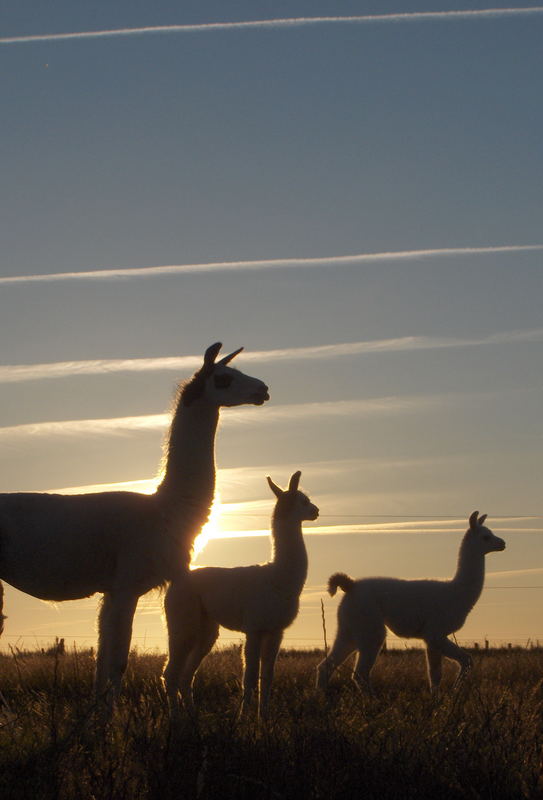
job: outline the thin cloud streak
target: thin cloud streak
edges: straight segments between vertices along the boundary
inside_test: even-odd
[[[512,577],[518,577],[539,575],[543,575],[543,567],[537,567],[535,568],[523,568],[501,571],[490,571],[486,573],[486,579],[500,579]]]
[[[240,271],[330,266],[336,267],[379,262],[412,261],[434,258],[508,254],[543,251],[543,243],[532,245],[519,245],[429,249],[358,254],[342,256],[235,261],[177,265],[160,265],[130,268],[119,268],[73,272],[68,272],[0,277],[0,285],[5,285],[80,280],[102,280],[136,278],[145,278],[205,272]]]
[[[71,495],[113,491],[132,491],[144,494],[150,494],[154,492],[159,482],[159,478],[155,477],[154,478],[96,484],[88,484],[77,486],[73,486],[58,488],[52,488],[44,490],[35,490],[39,492],[44,491],[47,493]]]
[[[357,522],[353,513],[353,521],[349,523],[311,526],[304,526],[304,533],[308,535],[390,535],[453,534],[462,535],[466,529],[466,519],[460,516],[456,517],[431,519],[391,519],[387,521]],[[215,523],[212,530],[206,536],[206,540],[241,538],[257,538],[269,536],[269,527],[244,529],[221,528],[222,524],[229,525],[238,518],[262,517],[269,518],[273,504],[270,498],[231,502],[218,502]],[[46,489],[47,493],[57,493],[69,495],[109,491],[134,491],[147,494],[155,491],[160,480],[157,476],[147,479]],[[492,525],[501,533],[543,533],[542,527],[526,527],[528,523],[540,522],[542,517],[538,515],[506,516],[492,516]],[[218,486],[237,476],[243,476],[245,484],[250,483],[251,479],[263,483],[263,474],[284,469],[283,465],[267,466],[266,470],[261,466],[222,468],[218,470]],[[361,460],[348,459],[343,461],[319,462],[310,463],[303,468],[306,476],[325,470],[327,465],[342,465],[351,468]],[[488,572],[487,576],[497,578],[543,572],[542,568],[534,568]]]
[[[10,365],[0,366],[0,383],[18,383],[33,380],[54,379],[68,377],[114,374],[128,372],[175,371],[179,372],[199,369],[202,363],[202,356],[186,356],[184,357],[167,357],[132,359],[102,359],[19,365]]]
[[[385,397],[354,401],[338,401],[292,404],[286,404],[273,409],[266,409],[266,414],[256,413],[249,409],[240,411],[234,410],[224,418],[223,425],[237,424],[250,425],[255,422],[259,425],[280,421],[313,419],[323,417],[353,415],[368,416],[386,414],[398,414],[426,410],[438,402],[438,397],[403,396],[405,397]],[[115,436],[133,433],[163,431],[171,420],[171,414],[156,414],[114,418],[70,420],[22,424],[0,428],[0,439],[34,438],[44,436],[84,436],[93,435]]]
[[[415,536],[435,534],[440,535],[455,534],[461,536],[466,532],[466,521],[458,519],[438,520],[421,520],[405,522],[375,523],[363,523],[311,526],[304,526],[304,536],[354,535],[389,535]],[[270,535],[269,528],[263,529],[248,529],[236,531],[228,530],[215,532],[209,536],[209,541],[220,539],[245,538],[258,538]],[[543,533],[543,528],[523,528],[511,526],[512,527],[500,527],[500,533],[514,533],[518,532]],[[507,523],[518,519],[524,523],[525,518],[521,517],[517,518],[509,517]]]
[[[302,484],[316,477],[342,474],[346,470],[350,471],[371,465],[372,469],[411,468],[423,463],[436,464],[437,458],[391,459],[377,459],[373,458],[354,458],[309,462],[304,464]],[[263,486],[263,493],[267,492],[264,476],[268,474],[287,474],[292,465],[281,463],[238,467],[223,467],[217,469],[217,484],[222,493],[242,487],[245,498],[248,486],[255,484]],[[76,494],[106,491],[132,490],[146,493],[154,491],[159,480],[155,477],[135,480],[88,484],[35,490],[53,493]],[[233,501],[225,503],[221,502],[221,516],[240,514],[244,516],[261,515],[269,516],[269,511],[272,501],[271,496],[266,499]]]
[[[438,404],[443,399],[437,396],[391,396],[361,400],[334,401],[294,404],[287,404],[273,408],[267,408],[265,414],[259,414],[257,410],[235,411],[225,418],[228,422],[236,424],[252,424],[255,420],[260,426],[280,421],[299,420],[306,421],[312,419],[327,418],[339,416],[366,416],[398,414],[422,411],[427,411]]]
[[[334,358],[385,353],[412,352],[424,350],[447,349],[530,342],[539,342],[543,340],[543,327],[538,329],[498,332],[485,337],[467,339],[419,336],[408,336],[395,338],[293,348],[246,352],[242,357],[244,361],[264,363],[268,362]],[[202,356],[191,356],[130,359],[104,359],[37,364],[0,366],[0,383],[19,383],[24,381],[95,375],[105,375],[128,372],[173,371],[180,372],[197,369],[201,364]]]
[[[155,34],[207,33],[215,31],[250,30],[259,29],[290,28],[321,25],[346,24],[367,24],[462,21],[478,19],[496,19],[510,17],[531,16],[543,13],[543,7],[526,8],[495,8],[491,9],[426,12],[345,16],[298,17],[231,22],[220,22],[196,24],[187,24],[111,29],[105,30],[17,36],[0,38],[0,44],[17,44],[49,41],[55,41]]]
[[[48,436],[94,436],[98,435],[111,436],[123,435],[128,433],[139,432],[163,431],[170,420],[170,414],[157,414],[126,417],[95,419],[67,420],[59,421],[31,423],[0,428],[0,439],[34,438]]]

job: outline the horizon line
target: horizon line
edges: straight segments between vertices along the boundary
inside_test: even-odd
[[[5,276],[0,277],[0,285],[78,280],[100,280],[155,277],[167,275],[192,274],[202,272],[277,269],[326,266],[344,266],[384,261],[413,261],[434,258],[486,255],[543,251],[543,243],[529,245],[506,245],[469,247],[421,249],[352,254],[340,256],[299,257],[275,259],[259,259],[211,262],[171,265],[156,265],[137,267],[116,268],[36,274]]]
[[[497,19],[501,18],[538,15],[543,13],[543,6],[521,7],[455,10],[365,15],[303,17],[276,18],[256,20],[180,24],[109,29],[90,31],[21,35],[0,38],[0,44],[14,44],[81,39],[87,39],[154,34],[193,33],[221,31],[306,27],[319,25],[404,23],[440,21],[464,21],[474,19]]]

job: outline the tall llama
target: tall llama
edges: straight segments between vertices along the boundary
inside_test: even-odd
[[[283,491],[268,477],[268,483],[277,500],[272,519],[272,560],[266,564],[231,568],[208,567],[193,570],[188,577],[172,583],[166,592],[165,609],[169,635],[169,659],[163,674],[171,710],[176,713],[179,691],[187,709],[193,712],[192,684],[194,675],[204,657],[209,653],[218,636],[220,626],[245,633],[242,715],[247,713],[260,674],[260,690],[259,707],[261,715],[266,719],[275,662],[284,631],[297,617],[300,596],[307,575],[308,561],[302,533],[302,521],[317,519],[320,510],[298,488],[301,472],[292,474],[288,489]]]
[[[119,491],[70,496],[54,494],[21,493],[0,495],[0,578],[22,591],[44,600],[62,601],[87,597],[97,592],[104,593],[99,618],[99,634],[95,690],[100,695],[109,687],[113,697],[118,694],[129,651],[133,618],[139,597],[188,568],[194,539],[207,519],[213,498],[215,481],[214,444],[221,406],[261,405],[269,398],[267,386],[262,382],[227,366],[242,348],[216,362],[222,344],[216,343],[207,349],[202,367],[179,391],[165,454],[165,469],[161,483],[153,495]]]
[[[403,580],[392,578],[374,577],[355,580],[340,572],[329,577],[329,595],[335,595],[338,585],[345,593],[338,609],[338,628],[334,644],[329,655],[317,667],[317,686],[324,689],[332,672],[354,651],[359,651],[352,679],[362,688],[372,693],[370,674],[386,636],[385,626],[400,637],[421,639],[425,641],[429,682],[432,693],[437,694],[442,674],[442,656],[456,661],[460,668],[456,683],[460,681],[471,666],[471,657],[447,637],[461,628],[482,592],[485,570],[485,554],[505,550],[505,542],[484,525],[487,514],[479,517],[475,510],[469,518],[469,527],[461,542],[456,573],[451,580]]]

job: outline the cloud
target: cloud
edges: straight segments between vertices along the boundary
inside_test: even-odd
[[[543,567],[537,567],[535,568],[525,568],[501,571],[491,571],[486,574],[487,579],[499,579],[512,577],[535,576],[543,575]]]
[[[52,488],[45,490],[47,493],[64,494],[69,495],[95,493],[96,492],[121,491],[131,491],[149,494],[154,492],[158,484],[159,480],[156,476],[152,478],[129,481],[115,482],[95,484],[90,484],[58,488]]]
[[[170,357],[127,359],[104,359],[58,362],[37,364],[15,365],[0,366],[0,383],[18,383],[33,380],[54,379],[58,378],[94,375],[104,375],[127,372],[172,371],[182,372],[195,370],[201,366],[203,360],[203,356],[186,356],[182,357]]]
[[[260,414],[258,409],[249,409],[232,413],[224,419],[230,423],[245,425],[257,421],[259,425],[274,423],[280,421],[306,420],[346,416],[356,416],[361,417],[372,416],[393,415],[427,410],[437,405],[442,399],[437,396],[390,396],[358,400],[347,400],[290,404],[275,407],[267,408],[265,414]]]
[[[344,24],[370,24],[464,21],[480,19],[498,19],[502,18],[537,15],[543,13],[543,6],[529,8],[497,8],[477,10],[395,13],[389,14],[342,16],[300,17],[256,20],[232,22],[220,22],[196,24],[183,24],[75,32],[14,36],[0,38],[0,44],[15,44],[69,40],[157,34],[170,34],[207,33],[217,31],[272,29]]]
[[[533,245],[518,245],[428,249],[422,250],[397,251],[339,256],[307,258],[295,258],[237,261],[176,265],[159,265],[143,267],[106,269],[86,271],[39,274],[0,277],[0,285],[4,285],[66,281],[86,281],[137,278],[146,278],[205,272],[238,271],[320,267],[334,267],[360,265],[368,263],[406,261],[415,261],[434,258],[508,254],[543,251],[543,243]]]
[[[205,540],[239,538],[256,538],[269,536],[269,521],[274,499],[268,493],[264,478],[266,474],[282,474],[285,480],[289,474],[284,464],[242,466],[217,469],[217,490],[219,498],[214,525]],[[416,518],[394,514],[389,515],[354,513],[329,513],[320,514],[319,524],[312,526],[304,525],[304,533],[309,536],[358,535],[395,535],[414,536],[429,534],[462,536],[466,529],[466,515],[435,517],[421,515]],[[304,465],[304,476],[308,482],[321,476],[356,470],[371,463],[373,468],[386,469],[436,463],[436,459],[424,457],[406,460],[362,458],[310,462]],[[147,479],[46,489],[49,493],[76,494],[110,491],[133,491],[152,494],[160,479],[154,477]],[[500,534],[542,534],[541,515],[492,516],[492,527]],[[254,499],[230,502],[220,502],[220,496],[239,486],[244,486],[244,497],[253,495]],[[487,573],[489,577],[504,577],[543,572],[543,567]],[[346,517],[349,521],[326,525],[326,518],[333,520]],[[256,524],[260,527],[244,527]],[[264,519],[264,527],[259,526]]]
[[[417,520],[395,521],[381,523],[360,523],[356,522],[334,525],[328,525],[304,526],[304,536],[363,535],[368,536],[401,534],[405,536],[417,536],[434,534],[443,535],[449,534],[462,535],[466,530],[466,519],[440,519],[428,520]],[[261,528],[217,531],[209,536],[209,540],[239,538],[255,538],[269,536],[269,527]],[[499,526],[499,533],[543,533],[543,528],[528,528],[510,525],[507,527]],[[493,576],[522,575],[526,570],[515,571],[500,573],[488,573]],[[525,523],[526,517],[507,517],[501,518],[503,522],[510,523],[515,520]],[[233,504],[238,508],[244,504]],[[500,522],[500,518],[496,518],[494,522]],[[228,512],[228,503],[224,508]],[[538,516],[532,519],[540,519]]]
[[[165,414],[147,415],[99,419],[88,419],[30,423],[0,428],[0,439],[25,438],[31,438],[49,436],[93,436],[100,435],[113,436],[136,432],[146,432],[164,429],[169,421],[171,415]]]
[[[217,468],[217,484],[219,491],[237,494],[242,490],[241,496],[247,497],[248,488],[252,491],[255,487],[268,497],[268,489],[263,476],[270,474],[277,477],[278,482],[286,482],[290,471],[296,468],[295,464],[276,463],[267,465],[254,465],[239,467]],[[434,457],[395,459],[370,457],[372,458],[354,458],[309,462],[304,464],[302,482],[322,477],[338,476],[345,472],[371,467],[372,470],[381,469],[411,468],[424,464],[436,465],[441,459]],[[93,484],[55,488],[48,487],[45,491],[53,493],[76,494],[103,491],[136,491],[147,493],[154,491],[159,479],[154,477],[139,480]],[[221,515],[268,516],[272,499],[271,493],[268,499],[245,500],[225,503],[221,503]]]
[[[395,396],[361,400],[288,404],[269,409],[263,414],[260,409],[233,409],[225,416],[223,424],[245,425],[271,423],[278,421],[301,420],[350,415],[364,416],[398,414],[424,410],[434,405],[437,401],[436,397]],[[115,436],[131,433],[163,431],[170,422],[170,414],[156,414],[114,418],[70,420],[22,424],[0,428],[0,439],[4,439],[49,436],[94,436],[98,435]]]
[[[241,358],[246,362],[266,363],[279,361],[318,360],[389,353],[415,352],[425,350],[454,349],[493,345],[536,342],[543,341],[543,328],[493,333],[488,336],[465,339],[449,337],[409,336],[395,338],[291,348],[245,352]],[[202,356],[191,356],[124,359],[104,359],[36,364],[0,366],[0,383],[18,383],[33,380],[53,379],[89,375],[105,375],[128,372],[173,371],[178,372],[193,371],[202,364]]]

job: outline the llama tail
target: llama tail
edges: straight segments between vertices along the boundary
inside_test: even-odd
[[[328,591],[331,596],[335,596],[338,586],[345,592],[351,590],[354,585],[355,581],[345,573],[335,573],[329,578],[328,585]]]

